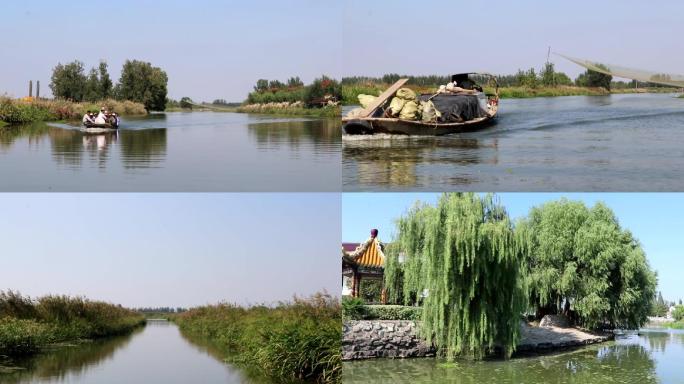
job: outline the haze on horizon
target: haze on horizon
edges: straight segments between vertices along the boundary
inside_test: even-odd
[[[1,194],[0,199],[2,249],[0,253],[0,290],[17,290],[32,297],[53,294],[77,295],[132,307],[188,307],[221,302],[244,304],[272,303],[291,300],[293,295],[306,296],[325,290],[336,296],[339,290],[339,250],[341,228],[340,195],[327,193],[281,194],[259,193],[199,194]]]
[[[306,83],[324,74],[333,77],[341,76],[341,43],[340,6],[335,2],[320,2],[312,0],[271,1],[267,0],[226,2],[217,0],[179,1],[140,1],[126,0],[114,2],[101,0],[60,2],[34,1],[8,1],[2,5],[3,21],[0,25],[0,34],[5,37],[0,55],[0,93],[15,97],[28,96],[28,80],[40,80],[41,96],[51,97],[49,86],[52,70],[59,62],[66,63],[77,59],[85,63],[86,73],[101,60],[107,61],[112,81],[118,81],[121,68],[126,59],[136,59],[150,62],[166,71],[169,78],[167,96],[176,100],[187,95],[197,101],[224,99],[230,102],[242,102],[259,78],[284,80],[297,75]]]
[[[343,21],[343,76],[381,76],[388,73],[415,75],[448,75],[461,72],[475,71],[506,75],[534,67],[538,72],[546,61],[548,49],[571,56],[638,69],[684,75],[684,56],[681,50],[680,36],[684,36],[684,24],[680,21],[684,11],[684,2],[669,0],[640,1],[636,0],[624,0],[556,2],[536,0],[517,2],[499,0],[459,2],[444,0],[428,0],[421,3],[383,0],[372,2],[350,0],[345,2]],[[555,55],[550,55],[558,71],[566,72],[573,80],[585,69]]]

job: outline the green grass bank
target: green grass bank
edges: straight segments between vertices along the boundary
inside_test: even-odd
[[[50,344],[61,342],[103,337],[126,333],[145,323],[144,317],[123,307],[105,302],[93,301],[80,297],[58,296],[45,296],[35,299],[10,291],[0,292],[0,354],[8,355],[33,353]]]
[[[281,303],[276,306],[261,306],[243,307],[227,304],[214,305],[195,308],[173,317],[183,333],[193,336],[209,339],[224,352],[226,361],[268,378],[276,382],[290,382],[341,383],[341,313],[339,301],[326,294],[318,294],[306,299],[295,298],[292,302]]]

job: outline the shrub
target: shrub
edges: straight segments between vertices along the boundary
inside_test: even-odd
[[[355,320],[364,319],[366,314],[366,309],[364,300],[360,298],[348,297],[343,297],[342,302],[342,315],[343,319],[350,319]]]
[[[372,319],[387,320],[420,320],[422,312],[422,307],[418,307],[395,305],[369,305],[365,307],[366,313],[365,319],[372,320]]]
[[[677,305],[673,311],[672,314],[673,318],[677,321],[680,321],[684,319],[684,305]]]

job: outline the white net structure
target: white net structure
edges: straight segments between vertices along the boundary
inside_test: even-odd
[[[671,86],[675,87],[684,88],[684,76],[676,74],[654,72],[650,71],[628,68],[611,64],[595,62],[588,60],[580,59],[554,52],[555,54],[590,70],[618,77],[636,80],[642,82],[647,82]]]

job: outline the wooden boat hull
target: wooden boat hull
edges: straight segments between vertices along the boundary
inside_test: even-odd
[[[372,134],[381,133],[411,135],[442,135],[475,131],[485,128],[491,125],[495,122],[496,114],[495,115],[483,117],[460,123],[424,123],[421,121],[402,120],[394,118],[363,118],[361,119],[349,118],[343,118],[343,128],[346,134]]]
[[[118,130],[118,126],[107,123],[103,124],[83,124],[81,131],[85,133],[100,133],[113,132]]]

